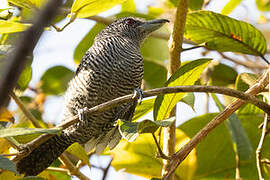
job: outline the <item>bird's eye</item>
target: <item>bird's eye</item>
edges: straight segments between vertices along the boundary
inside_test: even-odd
[[[131,19],[127,19],[126,23],[131,26],[132,26],[137,22],[135,20]]]

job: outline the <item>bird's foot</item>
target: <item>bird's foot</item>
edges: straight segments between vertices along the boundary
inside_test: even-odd
[[[85,111],[87,110],[86,106],[85,108],[79,109],[78,110],[79,121],[85,121],[86,117],[85,116]]]
[[[138,103],[141,104],[143,97],[143,90],[141,88],[137,88],[134,90],[134,94],[133,99],[138,98]]]

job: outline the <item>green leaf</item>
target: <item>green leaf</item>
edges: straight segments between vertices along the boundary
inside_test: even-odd
[[[32,25],[30,24],[26,24],[15,22],[8,21],[4,20],[0,20],[0,34],[4,34],[11,33],[20,32],[25,30]]]
[[[14,163],[15,162],[13,162],[7,158],[1,155],[0,156],[0,169],[11,171],[17,174],[19,174],[16,169],[16,167]]]
[[[215,86],[227,86],[235,83],[236,78],[237,76],[237,72],[231,67],[224,64],[219,64],[215,66],[211,74],[211,84]]]
[[[70,80],[74,77],[74,73],[69,69],[63,66],[55,66],[49,69],[42,75],[41,80],[42,83],[41,88],[45,94],[46,93],[48,95],[59,95],[64,92],[67,88],[67,85]]]
[[[80,42],[75,49],[74,54],[74,58],[75,64],[79,64],[82,58],[85,53],[92,45],[94,41],[95,36],[105,27],[105,25],[100,23],[98,23],[93,26],[93,27],[85,36]]]
[[[153,108],[155,100],[155,98],[151,99],[144,100],[140,103],[142,104],[137,104],[136,108],[135,109],[134,115],[132,121],[136,121],[137,120],[151,111]]]
[[[19,180],[46,180],[44,178],[35,176],[27,176],[29,177],[25,177]]]
[[[256,2],[257,8],[261,11],[270,11],[270,2],[267,0],[256,0]]]
[[[141,47],[141,52],[144,58],[144,59],[149,60],[155,61],[159,61],[163,63],[164,61],[165,60],[169,58],[169,52],[166,40],[160,39],[153,37],[148,37],[144,42]],[[154,49],[154,54],[153,52]]]
[[[27,65],[19,77],[18,82],[17,82],[20,89],[20,90],[24,91],[28,86],[29,83],[32,78],[32,69],[31,65]]]
[[[176,119],[175,117],[171,117],[171,118],[160,121],[152,121],[147,119],[138,123],[138,128],[137,126],[138,133],[142,134],[143,133],[153,133],[160,127],[169,127]]]
[[[242,1],[243,0],[230,0],[221,11],[221,14],[227,15],[231,13]]]
[[[175,86],[193,85],[200,76],[203,71],[210,62],[210,59],[199,59],[186,64],[178,69],[170,78],[166,83],[166,86],[170,87]],[[162,120],[168,118],[169,115],[174,106],[180,101],[185,94],[186,93],[177,93],[173,94],[161,95],[157,97],[154,106],[154,119],[157,120]]]
[[[120,119],[120,122],[119,131],[123,138],[127,140],[129,142],[133,142],[138,136],[137,125],[138,127],[138,122],[134,122],[122,121]]]
[[[245,91],[252,85],[253,85],[258,78],[258,75],[250,73],[242,73],[238,75],[236,80],[235,85],[236,90]]]
[[[245,131],[243,127],[242,126],[241,122],[235,113],[233,113],[228,119],[226,122],[227,125],[229,129],[230,133],[232,137],[233,145],[235,151],[238,155],[240,160],[248,160],[251,158],[253,151],[251,144]],[[219,100],[215,94],[211,94],[213,99],[217,106],[220,111],[222,111],[224,110],[224,106]]]
[[[188,105],[195,111],[194,106],[195,102],[195,98],[194,93],[186,93],[180,101]]]
[[[82,160],[82,162],[86,164],[90,167],[89,159],[87,154],[82,146],[78,143],[76,143],[72,144],[72,145],[68,147],[67,151],[81,160]]]
[[[10,137],[22,135],[36,134],[41,133],[53,134],[57,134],[57,133],[62,130],[59,128],[52,128],[48,129],[38,128],[7,128],[3,129],[0,129],[0,138],[6,137]]]
[[[24,8],[29,8],[27,9],[36,8],[40,8],[44,1],[47,2],[44,0],[9,0],[7,1],[17,6]]]
[[[126,1],[122,3],[122,11],[125,12],[136,12],[136,5],[134,1],[135,0],[126,0]]]
[[[144,60],[144,75],[143,79],[144,79],[146,83],[146,87],[150,89],[160,87],[162,87],[166,81],[167,77],[167,70],[164,66],[159,64],[159,63],[152,61]]]
[[[204,43],[207,48],[223,52],[229,51],[234,52],[239,52],[247,54],[262,56],[266,53],[266,41],[262,33],[253,26],[245,22],[241,21],[216,13],[209,11],[199,11],[197,12],[189,13],[187,16],[185,28],[185,37],[199,44],[203,44]]]
[[[137,175],[142,176],[148,179],[155,177],[160,177],[161,173],[162,165],[162,160],[155,157],[157,153],[157,148],[154,142],[153,138],[151,134],[141,134],[134,142],[130,143],[125,141],[121,141],[115,149],[111,153],[113,157],[112,165],[117,171],[123,168],[126,172]],[[176,170],[175,180],[191,180],[195,172],[196,168],[196,151],[192,151],[189,155],[180,165]],[[185,144],[189,139],[183,132],[178,129],[176,131],[176,150]]]
[[[96,15],[109,9],[113,7],[118,4],[122,3],[126,0],[75,0],[75,1],[72,6],[71,11],[73,13],[79,18],[84,18]]]

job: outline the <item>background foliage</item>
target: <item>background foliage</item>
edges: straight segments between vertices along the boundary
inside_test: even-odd
[[[246,91],[267,67],[263,59],[267,58],[267,44],[269,33],[268,24],[269,18],[267,13],[270,9],[270,2],[261,0],[229,0],[221,11],[213,12],[212,5],[218,0],[190,0],[184,35],[186,39],[183,47],[187,48],[197,45],[203,48],[188,51],[184,50],[183,54],[195,54],[185,59],[180,69],[167,80],[167,70],[169,51],[167,44],[172,28],[174,13],[179,0],[152,1],[155,6],[148,6],[147,11],[142,13],[138,9],[139,1],[128,0],[66,0],[59,15],[55,19],[51,26],[46,28],[47,34],[51,31],[64,31],[68,30],[69,23],[75,23],[80,17],[96,23],[82,39],[74,49],[74,64],[78,65],[86,50],[92,45],[95,36],[115,17],[134,16],[148,19],[152,19],[161,17],[171,19],[171,24],[163,28],[145,41],[141,47],[141,51],[144,58],[144,78],[143,89],[149,89],[167,86],[194,85],[213,85],[233,88],[240,91]],[[194,117],[183,122],[180,117],[176,117],[177,126],[176,135],[176,149],[179,149],[216,115],[211,109],[215,106],[220,112],[233,98],[214,95],[200,96],[190,93],[177,93],[144,100],[136,109],[132,123],[120,122],[123,139],[117,147],[111,151],[107,149],[102,156],[107,156],[113,159],[108,167],[112,166],[116,171],[124,171],[128,173],[148,178],[159,178],[161,174],[162,160],[156,157],[157,151],[151,133],[159,134],[163,127],[169,126],[175,118],[167,119],[170,112],[178,102],[186,104],[191,109],[196,112],[197,108],[193,105],[199,101],[200,106],[206,105],[204,114]],[[208,135],[176,170],[175,179],[231,179],[235,177],[236,166],[239,162],[240,175],[244,179],[258,179],[255,158],[255,152],[260,138],[261,130],[257,128],[263,122],[263,112],[253,105],[246,104],[221,125]],[[42,133],[58,133],[59,129],[53,128],[54,124],[47,121],[44,105],[63,95],[69,81],[74,75],[74,70],[61,65],[52,64],[40,77],[38,82],[31,86],[33,68],[32,63],[35,53],[33,53],[19,79],[14,91],[19,100],[32,114],[42,128],[35,128],[19,107],[17,107],[11,99],[11,104],[1,108],[0,119],[0,154],[8,154],[15,152],[10,142],[17,144],[29,142]],[[47,0],[0,0],[0,58],[4,57],[11,49],[15,48],[16,39],[26,28],[30,27],[35,16]],[[76,143],[67,149],[74,164],[79,162],[79,167],[89,166],[102,170],[105,176],[107,170],[94,162],[95,156],[84,151],[82,146]],[[0,179],[17,179],[22,178],[16,171],[14,164],[4,156],[0,155]],[[71,179],[65,171],[46,170],[38,176],[47,179]],[[269,162],[270,154],[270,141],[268,136],[264,144],[262,155],[265,161]],[[114,7],[115,5],[120,6],[119,12],[114,12],[112,16],[105,18],[97,15]],[[252,8],[261,15],[255,20],[249,9],[240,9],[251,2],[257,5]],[[269,164],[265,163],[263,168],[265,175],[269,178]],[[58,160],[51,166],[65,168]],[[262,99],[267,93],[262,93],[257,97]],[[202,103],[202,98],[205,102],[211,100],[212,104]],[[245,11],[246,16],[236,16]],[[66,23],[62,28],[56,26]],[[0,65],[4,63],[0,59]],[[182,112],[180,116],[186,116]]]

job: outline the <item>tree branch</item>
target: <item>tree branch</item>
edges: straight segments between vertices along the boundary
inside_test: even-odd
[[[264,87],[258,86],[255,84],[257,93],[249,94],[244,93],[240,91],[235,90],[228,88],[213,86],[184,86],[168,87],[158,88],[150,90],[144,91],[143,95],[145,98],[153,96],[161,95],[165,94],[185,92],[200,92],[217,93],[239,98],[241,103],[244,104],[246,101],[251,103],[263,110],[270,115],[270,105],[260,100],[252,95],[255,94],[264,90]],[[88,116],[105,111],[109,109],[134,100],[134,93],[129,95],[123,96],[88,109],[84,113]],[[51,134],[44,134],[30,142],[25,145],[29,151],[29,153],[34,149],[53,136],[55,136]],[[79,119],[77,114],[73,117],[65,120],[61,124],[55,127],[64,129],[67,128],[73,124],[77,123]],[[21,154],[19,158],[24,158],[27,154]],[[269,74],[264,74],[267,75]]]
[[[0,86],[0,107],[4,105],[7,101],[8,97],[8,93],[12,91],[17,81],[19,76],[24,68],[27,61],[27,56],[31,54],[45,27],[50,24],[53,18],[56,14],[58,9],[62,4],[62,0],[49,0],[45,7],[41,11],[39,15],[34,21],[33,26],[27,29],[17,42],[16,47],[12,52],[2,60],[5,64],[1,65]]]
[[[240,107],[245,103],[244,99],[243,99],[238,98],[240,99],[238,99],[234,101],[229,105],[220,113],[203,128],[185,145],[177,152],[173,155],[172,160],[170,164],[167,169],[167,173],[163,175],[162,180],[165,180],[171,175],[180,164],[197,145],[214,129],[225,120]],[[269,71],[266,71],[255,83],[252,87],[251,87],[244,93],[246,97],[247,96],[254,97],[253,95],[257,94],[263,91],[268,84],[269,80],[268,78],[269,76]],[[269,114],[269,112],[266,113]]]

